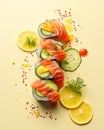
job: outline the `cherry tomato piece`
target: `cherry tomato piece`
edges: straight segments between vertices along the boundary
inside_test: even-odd
[[[83,48],[79,50],[80,57],[81,56],[86,56],[88,53],[87,49]]]

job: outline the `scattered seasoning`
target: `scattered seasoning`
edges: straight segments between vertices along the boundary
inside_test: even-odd
[[[29,71],[33,70],[31,69],[32,67],[32,65],[30,64],[28,56],[26,56],[23,61],[22,65],[21,66],[22,72],[21,76],[22,80],[22,83],[26,86],[28,86],[27,82],[28,78]],[[33,56],[33,55],[32,54],[32,56]]]
[[[73,27],[74,30],[77,31],[77,27],[81,26],[79,24],[75,24],[77,23],[73,20],[72,19],[72,14],[71,9],[67,10],[69,11],[65,10],[64,11],[60,9],[56,9],[55,12],[58,16],[58,19],[61,20],[65,20],[66,18],[66,22],[72,23]]]
[[[73,20],[72,13],[71,7],[69,10],[64,10],[64,11],[60,9],[56,9],[55,12],[58,16],[58,19],[66,22],[66,24],[67,22],[66,27],[68,31],[69,35],[71,38],[71,43],[73,41],[77,43],[79,43],[79,41],[77,37],[76,38],[75,33],[73,37],[72,38],[70,34],[70,32],[74,32],[72,31],[77,32],[79,26],[80,28],[80,25],[75,22],[77,21]]]
[[[71,12],[71,8],[68,12],[67,10],[62,11],[61,9],[57,9],[56,8],[55,13],[57,13],[59,17],[58,18],[59,20],[63,20],[65,18],[72,17]]]
[[[57,116],[56,118],[53,113],[50,111],[46,111],[44,112],[40,110],[42,109],[38,106],[34,104],[30,104],[29,102],[26,102],[26,105],[25,110],[29,112],[30,115],[35,116],[35,118],[44,118],[42,119],[48,118],[52,120],[57,120]]]

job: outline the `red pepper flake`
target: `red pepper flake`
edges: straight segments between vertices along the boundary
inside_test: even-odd
[[[36,108],[34,105],[32,108],[32,110]]]
[[[52,114],[51,116],[50,114],[49,117],[52,121],[53,117]]]
[[[30,102],[26,102],[26,105],[30,104],[28,103]]]
[[[27,86],[27,84],[24,85]]]
[[[57,118],[54,119],[57,120]]]
[[[30,53],[32,57],[34,57],[33,53]]]
[[[78,38],[75,38],[75,42],[79,43],[78,42]]]
[[[27,110],[27,107],[24,108]]]
[[[48,115],[48,112],[45,112],[46,115]]]
[[[30,67],[29,70],[30,71],[31,71]]]

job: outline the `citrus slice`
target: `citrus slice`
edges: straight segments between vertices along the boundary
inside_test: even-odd
[[[79,95],[74,92],[70,89],[67,89],[66,87],[62,87],[64,88],[60,89],[60,101],[63,106],[69,109],[75,108],[79,106],[82,102],[83,100],[83,96],[81,95]]]
[[[69,115],[74,122],[81,125],[84,124],[86,124],[91,121],[91,120],[93,116],[92,107],[91,109],[90,105],[84,102],[82,103],[81,104],[81,105],[75,109],[72,109],[68,111],[69,113]]]
[[[39,37],[33,32],[29,31],[24,31],[26,32],[23,32],[19,35],[17,44],[19,48],[20,48],[25,51],[32,52],[30,51],[35,51],[36,48],[40,41]]]

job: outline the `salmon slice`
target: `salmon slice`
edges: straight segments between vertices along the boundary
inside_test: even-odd
[[[62,28],[61,27],[55,19],[51,20],[46,21],[52,26],[52,32],[56,34],[58,37],[62,32]]]
[[[58,101],[60,97],[59,93],[58,93],[55,91],[51,92],[50,95],[49,93],[47,97],[53,102],[57,102]],[[54,95],[54,96],[53,97],[53,95]]]
[[[70,39],[68,34],[63,23],[62,24],[60,20],[57,20],[58,23],[61,27],[63,31],[63,35],[62,36],[58,36],[61,37],[66,43],[71,41],[70,40]]]
[[[68,34],[64,26],[61,22],[62,21],[54,19],[52,20],[48,20],[44,23],[51,26],[52,26],[52,32],[56,34],[56,37],[54,37],[65,44],[66,44],[71,41],[70,40],[70,39]]]
[[[35,82],[31,84],[31,87],[35,89],[36,88],[41,88],[45,86],[45,83],[42,81],[40,80],[39,80],[35,81]]]
[[[54,61],[48,60],[50,59],[44,59],[46,60],[42,60],[41,63],[43,66],[47,67],[50,72],[54,78],[53,80],[57,85],[59,88],[63,87],[64,83],[64,73],[57,63]]]
[[[60,97],[59,94],[59,92],[53,89],[48,85],[44,82],[46,81],[43,81],[39,79],[40,80],[35,81],[31,86],[34,90],[35,89],[45,96],[51,101],[54,102],[58,102]]]
[[[66,59],[66,52],[60,48],[58,47],[56,43],[55,44],[53,39],[47,39],[43,41],[40,42],[42,43],[40,43],[42,48],[48,50],[50,54],[52,54],[55,58],[57,61],[62,61],[65,57]]]

